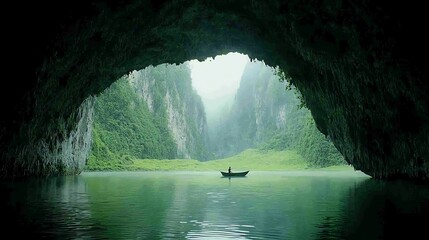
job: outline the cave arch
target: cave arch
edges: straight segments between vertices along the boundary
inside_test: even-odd
[[[429,105],[426,60],[428,38],[421,33],[424,25],[424,8],[418,5],[403,6],[395,3],[364,1],[357,2],[337,1],[304,2],[300,1],[196,1],[139,1],[125,0],[121,1],[67,1],[60,3],[31,3],[25,6],[11,6],[22,13],[23,22],[8,26],[12,37],[7,39],[7,45],[18,47],[6,55],[12,65],[9,71],[21,73],[20,79],[2,92],[2,106],[7,117],[1,121],[0,149],[2,177],[58,174],[76,174],[82,170],[88,138],[81,138],[89,129],[91,99],[79,108],[87,97],[99,93],[117,79],[132,70],[163,63],[180,63],[190,59],[202,59],[229,52],[243,52],[252,58],[263,59],[270,66],[279,66],[291,75],[295,86],[299,88],[321,132],[329,136],[348,162],[356,168],[376,178],[389,178],[400,177],[418,179],[429,179]],[[28,39],[28,33],[31,29],[36,32]],[[10,91],[15,94],[11,97],[5,94]],[[22,54],[29,56],[21,61]]]

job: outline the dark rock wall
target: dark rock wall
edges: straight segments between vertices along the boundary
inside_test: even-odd
[[[15,18],[1,17],[5,33],[5,58],[9,59],[8,80],[12,82],[11,87],[2,89],[2,105],[7,117],[1,120],[0,137],[2,176],[45,175],[44,169],[16,168],[16,156],[35,156],[32,161],[41,161],[42,157],[28,152],[28,144],[43,141],[52,149],[69,137],[61,133],[64,128],[70,133],[75,128],[78,121],[73,117],[81,103],[89,96],[100,92],[121,76],[133,70],[163,63],[181,63],[190,59],[198,59],[234,51],[248,54],[252,58],[262,59],[270,66],[278,65],[292,76],[293,82],[301,91],[320,131],[329,136],[346,159],[357,168],[375,177],[405,177],[423,179],[429,178],[429,118],[427,39],[425,32],[423,3],[393,3],[389,1],[343,1],[337,0],[315,1],[250,1],[200,1],[192,0],[170,1],[63,1],[55,5],[38,3],[7,5],[8,11],[16,13]],[[52,174],[65,172],[60,168],[54,167]],[[12,97],[6,96],[9,91],[14,93]]]
[[[295,6],[295,10],[290,9],[290,28],[289,37],[296,39],[291,41],[298,54],[310,67],[308,72],[295,74],[290,72],[296,79],[295,83],[302,92],[320,130],[331,137],[338,149],[353,166],[375,177],[397,177],[428,178],[429,164],[428,93],[426,60],[427,46],[423,42],[428,39],[420,32],[423,28],[422,11],[415,6],[397,6],[389,4],[376,3],[367,1],[361,4],[341,2],[341,4],[325,5],[317,10],[307,8],[302,5]]]

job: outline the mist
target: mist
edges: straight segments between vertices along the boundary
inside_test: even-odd
[[[245,67],[250,60],[248,56],[238,53],[229,53],[225,55],[219,55],[214,58],[209,58],[202,62],[195,60],[188,61],[191,70],[192,84],[193,87],[201,97],[205,108],[207,120],[209,128],[219,121],[220,113],[224,113],[231,105],[238,89],[240,85],[240,81]]]

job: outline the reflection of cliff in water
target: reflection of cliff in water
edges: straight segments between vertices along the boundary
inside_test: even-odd
[[[327,215],[318,226],[319,230],[318,239],[395,239],[399,236],[406,236],[406,239],[419,239],[426,234],[429,226],[429,190],[428,186],[404,181],[382,181],[371,179],[357,183],[355,186],[350,188],[348,193],[344,195],[342,206],[342,215],[329,217]]]
[[[12,182],[4,182],[0,183],[1,198],[0,203],[0,209],[3,220],[2,223],[3,236],[7,236],[9,232],[14,239],[30,236],[33,239],[41,237],[48,239],[68,239],[79,238],[82,231],[87,231],[92,229],[83,229],[78,226],[84,226],[91,218],[91,214],[88,210],[89,202],[85,183],[80,176],[68,176],[64,177],[54,177],[34,179],[16,180]]]

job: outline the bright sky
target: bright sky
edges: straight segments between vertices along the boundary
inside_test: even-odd
[[[197,60],[191,60],[190,63],[192,82],[194,88],[203,99],[212,100],[219,99],[226,95],[235,94],[239,86],[241,77],[246,63],[250,61],[247,55],[236,53],[229,53],[226,55],[219,55],[214,58],[207,58],[204,62],[200,62]]]

